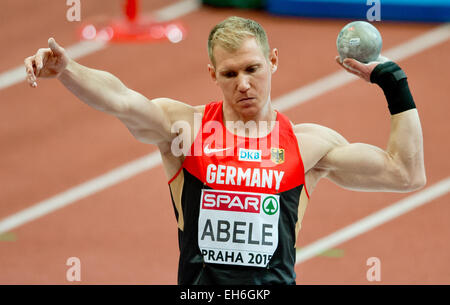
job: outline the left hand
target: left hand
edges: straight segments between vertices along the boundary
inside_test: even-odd
[[[365,64],[351,58],[347,58],[343,60],[343,62],[340,61],[340,57],[338,56],[335,57],[336,62],[348,72],[353,74],[363,79],[368,82],[370,82],[370,76],[373,70],[378,64],[390,61],[389,59],[385,57],[380,55],[378,59],[375,61]]]

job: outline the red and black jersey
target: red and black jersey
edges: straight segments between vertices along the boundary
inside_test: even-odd
[[[276,121],[268,135],[263,137],[242,137],[232,134],[225,125],[223,119],[222,102],[214,102],[206,105],[201,127],[180,170],[169,182],[171,194],[179,229],[179,241],[180,253],[178,279],[179,284],[295,284],[295,245],[297,233],[300,227],[298,215],[305,210],[299,206],[301,197],[307,201],[308,195],[305,186],[304,169],[296,136],[287,117],[277,111]]]

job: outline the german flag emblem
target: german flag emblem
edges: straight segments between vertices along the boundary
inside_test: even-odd
[[[277,164],[282,164],[285,160],[285,151],[284,149],[276,148],[271,148],[271,161]]]

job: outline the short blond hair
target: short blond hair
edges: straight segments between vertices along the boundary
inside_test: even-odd
[[[229,51],[236,51],[242,44],[244,40],[250,37],[254,37],[261,48],[264,55],[268,59],[270,49],[266,32],[260,24],[253,20],[234,16],[232,16],[217,24],[211,31],[208,38],[208,54],[210,59],[214,66],[216,65],[213,53],[214,48],[217,44]]]

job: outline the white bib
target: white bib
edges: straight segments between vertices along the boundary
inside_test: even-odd
[[[205,262],[209,263],[252,266],[257,267],[266,267],[278,246],[278,224],[280,212],[280,199],[279,195],[256,193],[222,191],[209,189],[202,189],[198,226],[198,243]]]

